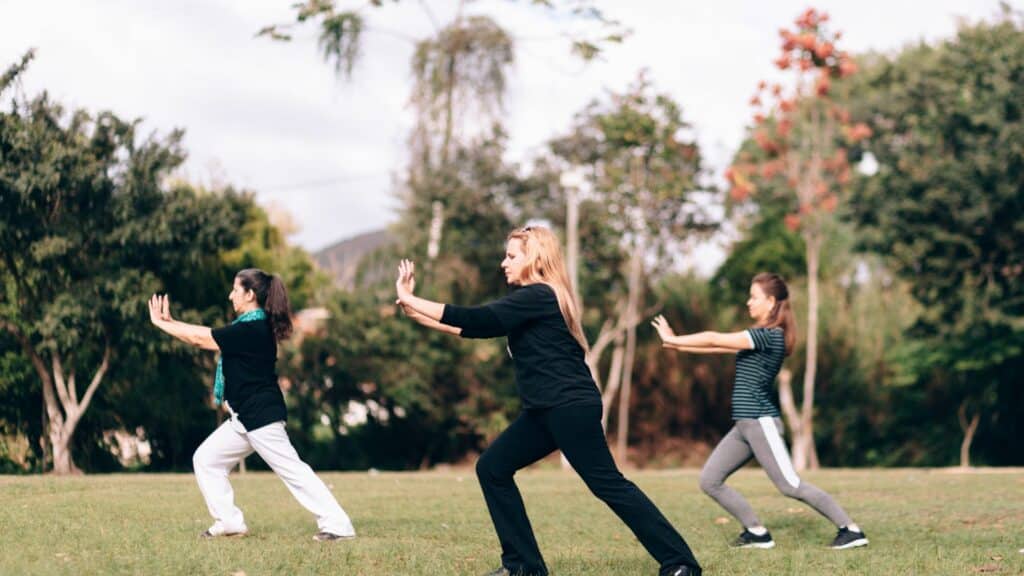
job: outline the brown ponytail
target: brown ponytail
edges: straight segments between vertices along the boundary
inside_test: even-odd
[[[255,293],[258,305],[265,311],[276,341],[282,341],[288,338],[292,333],[291,310],[285,286],[279,276],[269,274],[259,269],[251,268],[237,272],[236,277],[242,287]]]
[[[766,296],[774,297],[776,303],[767,320],[762,323],[760,327],[767,328],[774,328],[781,327],[784,333],[785,349],[786,356],[791,355],[796,344],[797,332],[796,320],[790,303],[788,289],[784,280],[778,274],[770,273],[759,273],[753,278],[752,283],[759,285]]]

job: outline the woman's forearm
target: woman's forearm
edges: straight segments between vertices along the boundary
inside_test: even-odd
[[[706,331],[687,335],[677,335],[663,339],[664,343],[675,348],[719,348],[734,352],[753,348],[753,344],[746,332],[723,333],[710,331]]]
[[[737,351],[729,348],[715,347],[680,346],[674,344],[664,343],[664,347],[683,352],[699,354],[719,354],[724,353],[733,354]]]
[[[175,320],[162,320],[155,323],[156,326],[170,335],[190,345],[199,347],[208,350],[220,350],[212,336],[212,331],[209,327],[185,323]]]
[[[431,329],[454,335],[460,335],[462,330],[459,328],[445,324],[414,311],[411,311],[406,314],[415,321],[420,324]]]
[[[717,347],[721,344],[717,340],[718,333],[707,331],[685,335],[675,335],[665,340],[666,344],[674,348],[700,348]]]
[[[445,305],[440,303],[421,298],[412,294],[409,294],[399,299],[401,304],[410,308],[421,315],[425,316],[429,319],[439,322],[443,316]]]

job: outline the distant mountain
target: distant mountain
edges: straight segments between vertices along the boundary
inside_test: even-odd
[[[320,268],[330,273],[338,286],[352,290],[355,286],[355,279],[360,261],[368,254],[377,249],[392,243],[395,239],[388,230],[377,230],[355,236],[335,243],[313,254],[313,258]]]

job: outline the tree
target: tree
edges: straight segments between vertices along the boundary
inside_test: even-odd
[[[605,317],[587,359],[598,385],[604,384],[605,423],[616,393],[620,393],[617,437],[619,458],[624,458],[628,440],[630,396],[637,342],[636,327],[646,318],[644,285],[649,274],[672,263],[671,249],[694,232],[707,231],[713,226],[693,198],[700,189],[702,170],[699,148],[688,134],[681,107],[668,96],[655,93],[643,74],[624,94],[613,95],[609,102],[594,102],[577,116],[570,135],[551,141],[554,158],[548,170],[557,170],[568,165],[587,166],[593,175],[592,190],[581,206],[580,244],[584,247],[584,268],[581,272],[580,291],[588,307],[583,316],[589,322]],[[564,222],[566,213],[560,188],[549,205],[553,222]],[[607,379],[600,376],[603,354],[609,346],[614,346]]]
[[[410,100],[418,117],[410,138],[411,162],[399,192],[403,205],[400,221],[395,227],[399,243],[367,258],[367,269],[380,270],[379,262],[398,251],[403,256],[419,255],[423,290],[432,291],[432,297],[448,301],[478,301],[495,297],[505,289],[497,264],[501,259],[505,235],[512,228],[515,212],[511,202],[527,184],[502,159],[506,137],[499,121],[506,84],[506,73],[514,58],[514,38],[489,16],[468,12],[468,2],[459,1],[452,20],[442,26],[426,3],[419,3],[435,34],[418,40],[401,35],[415,45],[411,67],[414,81]],[[481,434],[453,415],[469,397],[464,391],[473,387],[473,377],[463,384],[449,371],[466,365],[481,354],[500,365],[500,356],[489,353],[490,343],[465,344],[432,337],[416,344],[411,356],[444,357],[439,366],[425,365],[422,381],[434,385],[437,399],[445,399],[437,406],[409,411],[420,416],[421,425],[434,427],[432,437],[441,443],[456,436],[473,439],[473,447]],[[326,60],[335,62],[335,71],[351,75],[364,30],[370,29],[364,11],[344,11],[329,0],[314,0],[297,6],[297,23],[318,22],[321,28],[321,46]],[[595,57],[603,43],[621,41],[622,32],[595,38],[573,35],[574,50],[586,60]],[[590,20],[607,29],[617,27],[587,2],[574,2],[571,18]],[[436,444],[423,447],[420,462],[425,465],[452,452]],[[374,389],[386,394],[400,394],[420,380],[398,378],[393,386],[382,385]],[[291,25],[266,27],[260,34],[284,40]],[[387,281],[378,297],[389,298],[391,290],[390,273]],[[386,373],[378,373],[374,382],[391,381]],[[553,11],[555,6],[547,2],[535,2]],[[382,288],[372,282],[371,290]]]
[[[294,5],[296,12],[296,22],[267,25],[257,32],[257,36],[279,41],[291,41],[294,26],[313,22],[318,23],[320,29],[318,43],[323,59],[334,64],[336,73],[350,76],[356,63],[360,57],[364,33],[375,29],[367,20],[365,10],[340,8],[336,0],[307,0]],[[574,0],[563,2],[551,0],[529,0],[532,5],[539,6],[551,12],[561,19],[583,21],[591,25],[567,33],[572,52],[587,61],[597,58],[608,44],[621,42],[629,32],[617,21],[606,17],[592,0]],[[469,35],[460,40],[450,33],[447,40],[455,40],[454,44],[444,41],[446,34],[458,29],[458,23],[462,21],[467,0],[458,0],[456,11],[455,26],[442,27],[428,3],[421,1],[417,3],[439,36],[438,43],[453,48],[462,43],[455,51],[467,48],[463,40],[473,37]],[[371,0],[369,4],[378,8],[385,4],[384,0]],[[558,5],[564,5],[564,11],[559,10]],[[396,34],[380,28],[381,32]]]
[[[15,340],[41,382],[47,437],[55,473],[65,474],[78,471],[71,454],[71,438],[104,381],[126,382],[138,375],[120,371],[119,361],[130,358],[140,350],[157,350],[153,332],[141,319],[145,296],[173,282],[174,271],[204,269],[217,261],[219,249],[235,243],[242,215],[232,197],[198,196],[188,188],[164,189],[162,181],[183,159],[181,132],[174,132],[162,140],[137,138],[138,122],[126,122],[105,111],[94,116],[80,110],[66,116],[63,109],[44,94],[30,101],[13,100],[9,111],[0,113],[0,244],[3,248],[0,328]],[[0,95],[15,82],[33,56],[31,52],[2,76]],[[79,395],[79,374],[89,382]],[[181,312],[186,317],[198,312],[187,309]]]
[[[967,466],[973,437],[988,425],[989,434],[1013,439],[1013,382],[1018,382],[1024,356],[1024,241],[1024,118],[1024,17],[1005,7],[998,21],[961,27],[956,38],[933,46],[922,44],[891,58],[877,58],[856,86],[860,110],[876,135],[867,146],[878,161],[878,172],[856,188],[853,216],[863,231],[862,246],[883,254],[894,271],[911,285],[912,296],[924,306],[902,354],[901,384],[934,391],[950,398],[949,419],[959,423],[963,436],[959,452],[960,465]]]
[[[871,135],[866,124],[852,124],[849,113],[830,97],[833,79],[850,77],[857,69],[850,55],[835,48],[841,33],[831,33],[826,27],[828,15],[808,8],[795,22],[796,30],[781,29],[782,55],[774,62],[780,70],[793,70],[796,82],[788,91],[777,83],[769,91],[767,83],[762,81],[750,103],[755,109],[753,136],[759,150],[754,154],[741,152],[736,163],[727,170],[726,176],[731,185],[730,196],[739,202],[758,190],[757,181],[770,182],[790,199],[791,213],[784,217],[789,229],[800,231],[805,244],[808,291],[806,352],[801,410],[787,401],[793,394],[785,388],[788,380],[781,381],[780,396],[783,400],[783,409],[793,433],[792,449],[794,465],[797,469],[818,467],[813,432],[814,398],[818,351],[819,278],[822,248],[837,209],[851,178],[849,146]]]
[[[460,9],[454,21],[439,32],[437,37],[423,40],[417,43],[412,65],[415,81],[411,100],[417,111],[418,124],[413,132],[414,154],[423,155],[422,165],[447,167],[452,150],[457,115],[464,122],[473,116],[469,113],[476,107],[481,118],[494,118],[496,113],[501,111],[505,89],[505,72],[514,60],[513,39],[489,17],[477,15],[465,17]],[[441,134],[440,141],[435,140],[435,134]]]

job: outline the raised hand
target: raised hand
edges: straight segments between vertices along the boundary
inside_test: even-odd
[[[173,319],[171,316],[170,311],[169,296],[165,294],[162,297],[161,309],[160,310],[161,319],[165,321],[172,321]]]
[[[163,321],[162,312],[162,298],[154,293],[148,301],[148,309],[151,322],[156,325]]]
[[[674,332],[663,315],[659,315],[650,323],[656,330],[659,336],[664,342],[676,336]]]
[[[415,267],[413,262],[404,258],[399,265],[398,271],[399,273],[396,282],[396,291],[400,302],[405,298],[413,295],[415,288]]]

